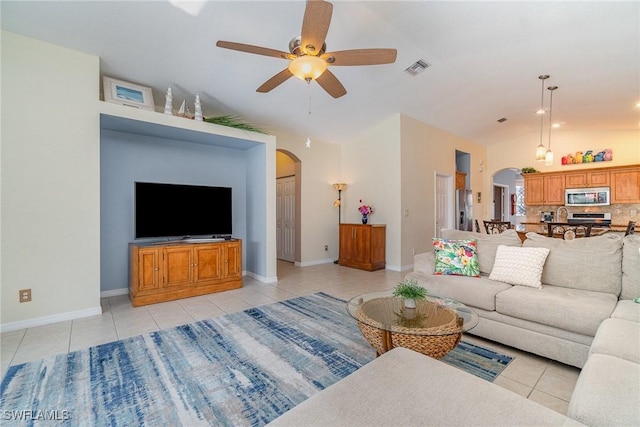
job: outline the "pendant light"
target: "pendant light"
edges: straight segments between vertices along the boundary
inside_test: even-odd
[[[549,118],[549,129],[548,146],[547,150],[545,154],[545,165],[553,165],[553,153],[550,148],[551,142],[552,120],[552,107],[553,93],[559,86],[551,86],[547,88],[551,93],[550,97]]]
[[[545,80],[549,78],[549,75],[540,75],[539,78],[541,81],[541,104],[540,108],[536,113],[540,115],[540,139],[539,144],[536,151],[536,161],[545,161],[545,155],[546,151],[544,146],[542,142],[543,138],[543,120],[545,111],[544,110],[544,106],[543,102],[544,98],[544,86]]]

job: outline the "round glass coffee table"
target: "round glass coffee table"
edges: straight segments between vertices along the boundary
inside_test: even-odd
[[[376,349],[378,356],[395,347],[404,347],[438,359],[442,357],[457,345],[463,333],[476,326],[478,322],[478,316],[473,310],[461,303],[450,299],[432,296],[416,301],[416,308],[405,308],[403,297],[392,297],[392,291],[369,293],[352,298],[347,304],[349,314],[356,320],[361,331],[366,339]]]

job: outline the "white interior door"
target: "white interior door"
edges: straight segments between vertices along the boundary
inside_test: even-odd
[[[440,230],[443,228],[450,228],[449,220],[451,217],[451,201],[452,199],[450,190],[452,177],[450,176],[436,175],[435,186],[435,230],[434,234],[436,237],[440,237]]]
[[[277,250],[277,258],[291,262],[295,262],[296,242],[296,199],[295,176],[277,178],[276,183],[276,228]]]

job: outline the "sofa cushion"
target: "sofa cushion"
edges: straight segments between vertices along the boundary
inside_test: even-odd
[[[433,248],[435,256],[435,267],[434,274],[449,275],[460,275],[465,276],[478,277],[480,274],[476,252],[477,242],[475,239],[465,240],[457,240],[433,238]]]
[[[637,426],[640,419],[640,380],[640,364],[608,355],[600,354],[593,354],[588,359],[579,376],[571,398],[567,414],[572,418],[590,426]]]
[[[595,336],[597,329],[602,322],[610,316],[616,306],[617,298],[611,294],[557,287],[553,286],[543,286],[542,290],[527,287],[515,286],[496,295],[496,311],[503,314],[526,320],[567,330],[573,332],[591,336]]]
[[[546,237],[529,232],[523,244],[526,247],[545,247],[550,249],[545,265],[542,277],[542,283],[561,287],[608,293],[618,296],[620,294],[622,278],[622,238],[615,234],[605,234],[601,236],[574,239],[569,241],[555,238]]]
[[[605,320],[599,327],[590,349],[590,354],[606,354],[628,360],[636,363],[640,363],[640,324],[636,322],[626,320],[609,318]]]
[[[622,299],[632,299],[640,297],[640,235],[635,234],[633,235],[624,236],[623,243],[622,268],[622,291],[620,297]]]
[[[522,242],[515,230],[510,229],[500,234],[486,234],[450,229],[441,229],[441,237],[447,239],[477,239],[477,252],[479,268],[481,273],[489,274],[492,269],[495,257],[496,250],[499,245],[514,246],[521,246]]]
[[[444,363],[405,348],[397,347],[379,357],[350,375],[301,403],[273,421],[269,426],[408,426],[503,426],[544,426],[581,425],[576,421],[524,397]]]
[[[512,247],[500,245],[497,250],[493,268],[489,277],[490,279],[503,282],[514,285],[530,286],[536,288],[541,288],[541,278],[544,264],[549,252],[548,248],[528,247]]]
[[[406,275],[406,279],[414,279],[427,289],[430,295],[443,297],[453,299],[471,307],[477,307],[489,311],[495,311],[495,304],[496,294],[512,287],[511,285],[504,283],[490,280],[485,276],[477,277],[455,276],[456,277],[419,273],[413,272]]]
[[[612,318],[622,319],[631,321],[640,322],[640,303],[637,303],[632,300],[619,300],[614,311],[611,315]]]

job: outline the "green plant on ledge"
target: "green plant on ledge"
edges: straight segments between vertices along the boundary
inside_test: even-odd
[[[427,289],[419,285],[415,279],[406,279],[402,282],[399,282],[397,286],[393,290],[393,297],[402,297],[406,299],[425,299],[427,295]]]
[[[539,171],[532,167],[525,167],[521,168],[521,174],[535,173]]]
[[[224,116],[219,116],[204,118],[203,121],[214,124],[230,127],[247,131],[255,132],[263,134],[266,134],[266,132],[258,127],[252,124],[245,122],[241,117],[233,115],[222,115]]]

